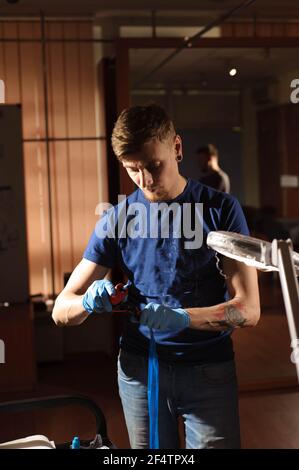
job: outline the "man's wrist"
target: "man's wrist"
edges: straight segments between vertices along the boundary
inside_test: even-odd
[[[176,311],[182,315],[184,319],[185,325],[186,328],[190,327],[191,321],[191,319],[189,313],[186,309],[181,308],[177,308]]]

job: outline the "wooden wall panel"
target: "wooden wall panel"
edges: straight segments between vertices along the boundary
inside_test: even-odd
[[[95,78],[96,80],[94,52],[86,41],[79,43],[79,58],[81,86],[81,101],[82,123],[82,135],[86,137],[97,135],[95,121]],[[96,176],[97,172],[97,146],[96,141],[83,141],[83,167],[85,187],[84,192],[85,216],[84,225],[85,237],[88,239],[95,224],[95,208],[100,201]],[[90,23],[83,22],[79,24],[78,33],[80,38],[90,38],[92,34]]]
[[[64,46],[62,42],[55,42],[51,43],[47,43],[48,55],[49,90],[48,94],[49,112],[50,119],[49,120],[50,127],[49,131],[50,137],[67,137],[67,130],[66,121],[67,117],[66,112],[66,93],[65,70],[64,65],[65,59],[64,50]],[[48,27],[48,38],[60,38],[63,34],[63,27],[61,23],[51,23]]]
[[[107,140],[103,140],[97,141],[98,171],[99,178],[102,182],[102,184],[99,188],[99,200],[102,201],[108,200],[108,194],[110,198],[109,178],[108,169],[109,164],[108,160],[110,156],[107,152],[107,147],[111,145],[110,141],[111,137],[111,132],[107,133],[106,120],[110,118],[114,120],[114,106],[107,110],[107,106],[105,93],[107,90],[104,78],[103,62],[104,58],[97,65],[97,72],[98,84],[96,88],[96,118],[97,134],[106,137]],[[109,95],[115,99],[115,84],[113,81],[113,89],[114,95]]]
[[[129,51],[125,44],[120,40],[119,40],[117,44],[116,51],[116,78],[117,100],[117,108],[118,116],[122,110],[130,106],[130,90],[129,75],[130,77],[129,68]],[[120,192],[127,195],[131,193],[134,189],[134,184],[121,164],[119,165],[120,173]]]
[[[220,27],[221,29],[221,36],[224,37],[234,37],[235,35],[233,29],[233,23],[225,23]]]
[[[241,24],[239,23],[234,23],[236,24],[232,24],[232,35],[235,36],[252,37],[254,33],[254,27],[252,23]]]
[[[5,63],[4,46],[5,46],[4,42],[0,42],[0,79],[2,79],[6,84],[6,70]],[[4,25],[0,22],[0,38],[1,40],[4,36],[3,29],[4,29]]]
[[[82,142],[69,142],[69,153],[70,157],[69,161],[70,185],[70,199],[72,208],[71,212],[70,223],[71,261],[73,267],[74,266],[82,259],[83,250],[86,244],[86,237],[85,230],[82,230],[82,222],[85,218],[84,189],[84,178],[83,161]],[[93,171],[97,171],[95,167]]]
[[[108,179],[107,175],[108,173],[107,150],[107,144],[106,140],[102,140],[97,142],[98,168],[98,172],[99,178],[103,183],[99,189],[99,201],[109,201],[108,194]],[[110,137],[109,134],[107,137],[108,141],[108,146]],[[114,154],[112,158],[115,158]]]
[[[94,142],[84,142],[84,161],[83,165],[84,183],[84,211],[85,215],[83,228],[85,235],[85,239],[88,240],[95,225],[96,217],[95,212],[96,208],[99,203],[99,198],[97,188],[95,182],[95,174],[97,170],[97,156],[95,150],[95,146]],[[101,201],[104,202],[108,202],[108,198]]]
[[[65,89],[67,120],[67,135],[70,137],[82,136],[82,121],[83,117],[81,111],[80,104],[80,89],[82,85],[80,78],[79,48],[77,43],[64,43],[64,54],[65,80],[67,85]],[[64,37],[65,39],[77,37],[78,33],[77,30],[78,28],[77,23],[67,23],[64,27]]]
[[[22,43],[14,42],[4,43],[0,43],[0,73],[5,81],[6,95],[6,103],[11,104],[22,103],[23,117],[23,126],[24,138],[32,138],[43,134],[43,95],[41,71],[41,48],[39,43]],[[19,37],[26,38],[37,38],[40,36],[37,24],[28,22],[28,23],[9,22],[0,24],[0,37],[14,39]]]
[[[77,230],[81,225],[84,218],[83,187],[82,189],[83,180],[82,176],[83,158],[82,142],[69,141],[67,144],[67,152],[69,175],[70,226],[70,254],[71,266],[74,267],[82,257],[82,248],[86,242],[82,230]],[[65,73],[65,79],[67,86],[65,87],[66,99],[66,115],[67,137],[77,137],[82,135],[82,115],[80,105],[80,90],[81,84],[80,77],[79,48],[77,43],[64,43]],[[65,23],[63,31],[64,39],[78,37],[78,23]]]
[[[112,148],[111,137],[117,117],[116,81],[116,75],[115,58],[105,57],[98,63],[98,84],[100,92],[99,94],[103,113],[101,117],[100,124],[104,128],[104,133],[107,137],[106,146],[106,159],[101,152],[100,165],[102,165],[106,162],[105,172],[107,172],[107,186],[109,190],[109,201],[113,204],[118,204],[119,184],[119,171],[120,165],[115,156]]]
[[[82,256],[83,249],[94,227],[94,214],[98,199],[97,152],[97,141],[86,141],[80,142],[70,141],[51,145],[51,157],[53,188],[53,209],[55,261],[55,284],[60,291],[62,285],[63,273],[71,271],[75,264]],[[93,53],[90,43],[57,43],[49,45],[49,74],[51,78],[50,100],[51,106],[51,129],[53,137],[96,137],[95,114],[95,87]],[[78,23],[66,25],[58,24],[48,26],[47,33],[50,37],[61,38],[92,37],[92,30],[90,24]],[[75,238],[80,239],[80,245],[74,248]]]
[[[27,229],[29,258],[30,288],[31,293],[38,293],[42,292],[51,293],[50,247],[47,172],[45,145],[41,143],[25,143],[24,148],[26,200],[27,214]],[[44,104],[42,74],[42,52],[40,43],[36,42],[19,43],[20,57],[20,70],[19,77],[21,84],[21,99],[23,114],[23,139],[45,138]],[[23,38],[39,38],[39,30],[34,23],[19,23],[19,35]]]
[[[108,200],[107,173],[106,156],[102,142],[94,140],[86,141],[71,141],[70,137],[83,138],[106,134],[102,126],[96,126],[95,106],[96,92],[94,47],[92,42],[62,42],[66,39],[93,38],[92,22],[45,22],[45,32],[47,38],[61,39],[61,42],[46,42],[46,56],[48,91],[49,134],[51,138],[66,139],[58,142],[51,142],[50,147],[51,194],[52,198],[55,275],[55,285],[57,293],[63,286],[63,273],[72,270],[81,257],[96,220],[95,208],[100,199],[104,201]],[[22,42],[0,43],[0,77],[5,81],[7,103],[21,102],[23,112],[23,138],[28,139],[45,138],[45,113],[42,50],[42,42]],[[41,292],[51,294],[50,245],[46,147],[44,143],[25,143],[24,147],[26,199],[30,273],[30,290],[32,294]],[[41,24],[37,22],[16,22],[0,22],[0,37],[41,39]]]
[[[18,29],[18,37],[21,42],[23,38],[24,39],[30,39],[35,38],[33,39],[41,40],[42,36],[42,30],[40,21],[31,21],[33,22],[27,21],[28,22],[17,21]],[[40,48],[40,43],[34,43],[37,44]]]
[[[82,136],[87,137],[95,135],[95,108],[94,104],[95,98],[95,64],[93,50],[88,42],[81,42],[79,45],[79,62],[80,66],[81,94],[82,129]],[[80,38],[92,38],[92,33],[90,25],[91,24],[79,23],[78,34]]]
[[[258,37],[273,37],[274,35],[273,25],[272,25],[269,23],[258,23],[256,26],[256,33]]]
[[[5,75],[5,79],[6,103],[10,104],[17,103],[21,103],[21,81],[17,79],[20,75],[20,62],[19,47],[18,43],[4,43],[4,51]],[[12,23],[3,24],[3,37],[8,38],[18,37],[18,25],[14,22],[10,22]]]
[[[23,114],[23,136],[26,140],[45,136],[44,115],[43,85],[42,80],[42,66],[41,45],[37,42],[28,42],[19,44],[20,58],[19,57],[20,67],[20,71],[16,76],[16,80],[20,81],[21,89],[21,93],[20,100],[22,104]],[[22,38],[33,38],[37,39],[39,36],[39,32],[34,23],[20,23],[19,28],[19,33]]]
[[[67,141],[62,142],[51,142],[49,147],[50,151],[51,191],[53,231],[53,237],[55,268],[55,286],[56,290],[60,290],[62,285],[63,271],[70,271],[70,216],[69,183],[68,164]],[[49,115],[49,134],[51,138],[63,138],[67,137],[67,126],[66,89],[64,59],[64,46],[62,42],[54,42],[52,43],[47,43],[47,49],[49,86],[48,91]],[[52,38],[63,38],[63,25],[59,22],[51,23],[47,27],[47,37]]]
[[[281,37],[286,36],[286,24],[284,23],[274,23],[271,28],[271,35]]]
[[[287,26],[286,31],[286,35],[289,37],[299,37],[299,23],[289,23]]]
[[[221,27],[221,35],[224,37],[251,37],[255,36],[260,37],[299,37],[299,23],[272,22],[258,21],[255,24],[253,20],[252,22],[228,22],[224,23]]]
[[[63,273],[72,271],[71,260],[70,219],[71,210],[75,209],[71,207],[69,185],[70,185],[69,170],[69,161],[66,142],[52,142],[50,146],[51,174],[52,189],[51,193],[52,197],[53,219],[53,232],[54,248],[55,270],[55,286],[60,290],[62,285]]]
[[[25,193],[26,199],[27,221],[27,232],[29,263],[30,292],[50,294],[51,290],[50,242],[49,237],[49,220],[48,199],[47,174],[45,144],[41,143],[25,143],[24,148]]]

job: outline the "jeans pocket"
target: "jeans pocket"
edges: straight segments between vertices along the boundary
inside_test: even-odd
[[[144,357],[129,353],[125,351],[121,351],[118,358],[117,368],[118,372],[118,379],[128,382],[139,381],[143,381],[146,376],[147,370]]]
[[[209,383],[215,385],[219,384],[219,385],[228,383],[236,380],[236,372],[235,365],[234,361],[228,361],[224,362],[207,364],[201,366],[201,370],[202,374],[204,380]]]

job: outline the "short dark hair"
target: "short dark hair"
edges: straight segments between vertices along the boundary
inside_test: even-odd
[[[122,111],[116,122],[113,130],[111,139],[113,151],[118,159],[121,160],[127,155],[135,153],[141,150],[142,146],[151,139],[156,138],[162,142],[171,136],[175,136],[175,130],[173,122],[163,108],[155,104],[151,104],[146,106],[133,106]]]
[[[208,144],[203,146],[202,146],[198,148],[196,153],[199,154],[204,154],[208,156],[210,156],[214,155],[218,157],[218,151],[217,147],[213,144]]]

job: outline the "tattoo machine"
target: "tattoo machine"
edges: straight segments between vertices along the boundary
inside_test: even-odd
[[[116,294],[110,296],[110,301],[113,308],[113,312],[131,312],[134,316],[135,320],[139,318],[140,314],[140,310],[133,302],[128,300],[129,291],[129,287],[130,283],[125,284],[119,283],[115,285]]]

